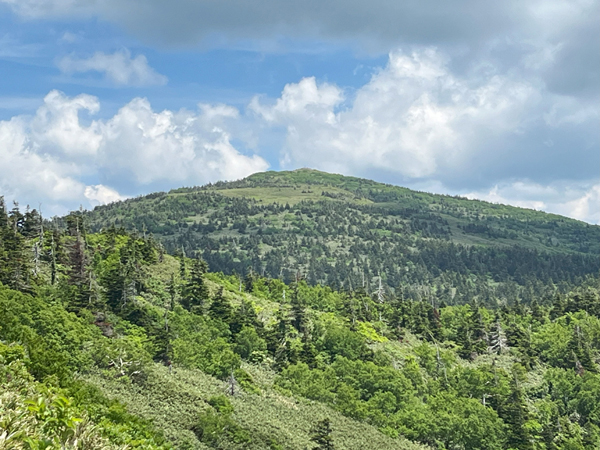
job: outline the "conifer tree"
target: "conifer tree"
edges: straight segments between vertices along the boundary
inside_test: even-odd
[[[597,372],[597,368],[592,353],[590,346],[585,337],[579,325],[575,325],[572,336],[567,346],[567,350],[569,353],[569,359],[568,363],[572,366],[569,368],[574,368],[579,375],[583,375],[584,371]]]
[[[7,214],[3,198],[4,197],[0,197],[0,282],[16,290],[27,292],[31,291],[29,276],[30,270],[30,263],[25,246],[25,240],[22,234],[24,217],[20,212],[15,201],[13,209]]]
[[[507,340],[506,335],[502,327],[499,317],[497,315],[496,320],[492,327],[492,330],[489,336],[489,344],[488,351],[491,353],[501,354],[507,351],[509,347]]]
[[[89,269],[88,265],[89,261],[86,252],[84,239],[78,231],[69,251],[69,282],[76,290],[71,307],[76,311],[83,307],[87,306],[91,300],[90,277]]]
[[[510,392],[498,408],[498,414],[508,426],[507,443],[507,448],[523,450],[530,450],[534,448],[532,442],[531,436],[526,424],[529,418],[529,414],[523,391],[520,385],[519,376],[518,372],[522,367],[513,368],[513,376],[510,383]]]
[[[223,287],[220,287],[209,308],[209,315],[214,318],[222,321],[225,323],[229,324],[232,318],[232,308],[229,300],[225,298],[223,291]]]
[[[251,293],[253,292],[253,286],[256,279],[255,273],[253,272],[252,268],[250,268],[243,281],[245,291]]]
[[[183,289],[181,302],[183,307],[187,310],[202,314],[205,304],[209,297],[208,290],[204,280],[204,276],[208,268],[206,262],[199,258],[194,260],[190,269],[189,279]],[[185,267],[185,262],[183,262],[181,267]]]
[[[300,333],[304,333],[308,320],[306,310],[299,297],[298,292],[298,286],[295,282],[293,287],[292,285],[292,291],[290,300],[291,308],[291,312],[292,324]]]
[[[243,298],[238,308],[233,312],[230,324],[230,330],[234,335],[240,332],[245,327],[251,327],[255,329],[259,336],[263,337],[265,333],[263,322],[258,317],[255,309],[251,302]]]
[[[317,423],[311,430],[311,441],[317,445],[312,450],[332,450],[335,448],[333,443],[331,423],[329,418],[325,418]]]

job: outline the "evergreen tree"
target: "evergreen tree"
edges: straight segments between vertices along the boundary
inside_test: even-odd
[[[563,296],[557,293],[554,300],[552,307],[550,311],[550,318],[553,320],[565,314],[567,307],[567,303]]]
[[[317,445],[312,450],[332,450],[335,448],[333,443],[331,423],[329,418],[325,418],[317,423],[311,430],[311,441]]]
[[[256,281],[256,275],[252,269],[253,268],[250,268],[244,279],[243,283],[244,285],[244,290],[247,292],[252,293],[253,291],[254,282]]]
[[[546,319],[543,308],[541,307],[536,299],[534,299],[531,303],[531,314],[534,319],[541,323],[544,323]]]
[[[223,322],[229,324],[232,318],[232,308],[229,300],[225,298],[223,291],[223,287],[220,287],[209,308],[209,315],[215,319],[221,320]]]
[[[292,324],[297,331],[303,334],[306,329],[307,324],[308,320],[306,309],[299,298],[298,287],[297,283],[294,283],[294,286],[292,286],[292,292],[290,302],[291,306],[291,310]]]
[[[301,339],[302,345],[302,349],[299,355],[299,359],[305,363],[311,368],[316,367],[317,362],[316,358],[318,354],[318,350],[314,344],[312,337],[306,330],[302,335]]]
[[[14,207],[7,215],[3,197],[0,197],[0,282],[16,290],[27,292],[31,292],[30,276],[30,259],[28,256],[24,238],[21,233],[23,228],[24,216],[20,213],[17,202]]]
[[[567,368],[574,368],[579,375],[583,375],[585,371],[597,372],[597,369],[589,342],[586,339],[582,331],[580,326],[576,324],[571,337],[567,346],[567,350],[569,353],[569,360],[565,362],[571,366]]]
[[[507,448],[523,450],[529,450],[534,448],[532,442],[531,436],[526,424],[529,418],[529,412],[525,400],[525,396],[520,385],[518,370],[523,368],[513,369],[513,376],[510,385],[510,392],[498,408],[498,414],[508,426],[507,441]]]
[[[504,331],[501,324],[499,315],[498,317],[497,315],[496,320],[492,327],[492,330],[489,336],[489,344],[488,351],[491,353],[501,354],[506,352],[509,348],[507,339]]]
[[[276,313],[276,317],[277,321],[275,325],[266,336],[268,350],[273,354],[276,367],[281,368],[286,367],[288,364],[293,363],[297,360],[297,356],[290,347],[289,337],[290,333],[293,329],[291,323],[289,311],[284,304],[280,306]]]
[[[207,265],[205,261],[199,258],[193,261],[188,280],[183,289],[181,301],[183,307],[187,310],[202,314],[205,304],[209,297],[208,289],[204,280],[204,276],[207,270]],[[185,267],[185,262],[183,262],[181,267]]]
[[[259,336],[263,337],[265,333],[264,326],[261,320],[259,319],[255,309],[251,302],[243,298],[238,308],[237,307],[232,315],[230,326],[230,330],[234,335],[240,332],[245,327],[255,328]]]
[[[89,259],[86,251],[84,239],[77,229],[74,242],[71,245],[69,251],[69,284],[75,288],[74,297],[71,302],[71,309],[77,311],[91,304],[91,273],[89,267]]]

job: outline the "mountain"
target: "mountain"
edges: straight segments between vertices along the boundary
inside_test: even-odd
[[[437,285],[402,285],[394,289],[382,283],[372,292],[362,287],[338,290],[297,277],[289,283],[248,271],[245,277],[210,272],[203,259],[169,255],[152,235],[109,226],[96,233],[88,231],[85,212],[73,212],[63,219],[64,227],[48,227],[35,210],[6,212],[0,196],[0,449],[193,449],[250,450],[397,449],[402,450],[451,449],[596,449],[600,441],[600,279],[590,276],[581,279],[581,286],[551,286],[555,291],[552,300],[535,295],[533,281],[522,286],[513,281],[487,281],[488,294],[506,292],[513,285],[532,296],[529,306],[516,298],[499,308],[484,307],[477,297],[468,298],[469,305],[449,305],[435,300],[449,290],[449,302],[478,284],[474,273],[459,274],[465,285],[449,288],[450,270],[440,272]],[[218,207],[224,196],[209,192],[216,199],[213,211],[232,213]],[[326,200],[322,208],[346,204],[337,200]],[[431,239],[414,234],[405,239]],[[285,206],[277,214],[292,215]],[[489,246],[501,256],[502,247]],[[582,255],[572,251],[555,255]]]
[[[516,301],[530,302],[534,296],[550,298],[554,293],[582,283],[587,277],[597,275],[600,269],[600,227],[548,213],[464,198],[430,194],[368,180],[304,169],[294,171],[257,173],[240,181],[215,183],[200,187],[175,189],[167,193],[158,193],[98,207],[85,215],[91,229],[96,231],[112,225],[152,235],[171,253],[184,251],[188,255],[199,253],[208,263],[211,270],[246,275],[249,271],[289,281],[301,275],[312,284],[325,284],[344,289],[362,287],[372,291],[379,283],[392,292],[402,292],[404,296],[454,304],[479,300],[492,305]]]

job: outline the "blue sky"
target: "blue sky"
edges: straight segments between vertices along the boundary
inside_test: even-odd
[[[54,214],[160,190],[246,176],[257,171],[311,167],[441,193],[455,194],[549,211],[599,224],[600,220],[600,2],[591,0],[564,1],[548,0],[491,2],[486,0],[393,2],[387,0],[306,2],[233,0],[229,2],[136,0],[0,0],[0,194]]]

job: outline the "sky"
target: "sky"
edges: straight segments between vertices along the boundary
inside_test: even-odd
[[[600,0],[463,0],[451,2],[443,0],[304,0],[221,1],[193,0],[0,0],[0,196],[41,210],[46,217],[157,191],[243,177],[265,170],[289,170],[304,167],[367,178],[429,192],[464,196],[556,213],[599,225],[600,219]]]

